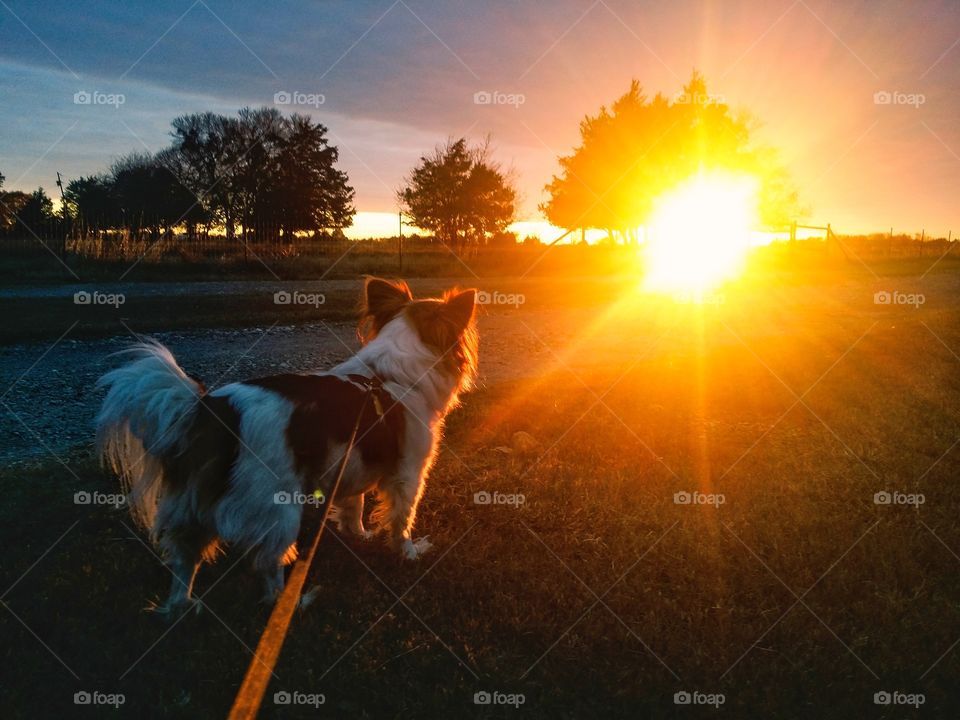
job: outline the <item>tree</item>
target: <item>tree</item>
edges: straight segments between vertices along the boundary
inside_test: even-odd
[[[30,234],[37,235],[49,232],[54,222],[53,202],[41,187],[32,193],[27,193],[20,191],[12,191],[3,193],[2,202],[6,214],[5,227],[9,230],[26,229]]]
[[[517,194],[511,180],[498,163],[492,162],[489,143],[473,148],[468,147],[464,137],[437,147],[431,155],[421,157],[420,163],[405,181],[397,195],[405,213],[411,217],[415,225],[431,232],[441,241],[457,248],[468,242],[486,242],[490,234],[503,232],[515,217]]]
[[[68,215],[85,228],[96,230],[118,227],[122,224],[122,215],[120,205],[115,195],[112,178],[103,174],[77,178],[69,182],[64,192]]]
[[[32,226],[37,226],[48,223],[54,217],[53,203],[51,199],[41,187],[28,196],[27,202],[23,205],[18,214],[22,222]]]
[[[1,188],[6,178],[0,172],[0,230],[9,231],[24,224],[24,211],[32,201],[33,195],[17,190],[11,191],[5,191]],[[43,193],[42,189],[38,192]]]
[[[11,203],[10,194],[3,190],[3,184],[7,178],[0,172],[0,230],[6,230],[10,228],[15,221],[14,216],[14,209]]]
[[[109,178],[111,194],[119,206],[128,227],[135,231],[148,226],[154,237],[159,236],[161,228],[170,229],[173,225],[185,224],[192,229],[199,222],[207,218],[197,197],[184,186],[155,156],[148,153],[134,152],[115,161],[111,167]]]
[[[286,128],[283,116],[277,109],[264,107],[256,110],[246,108],[240,109],[232,151],[238,157],[232,168],[230,179],[237,195],[241,221],[245,234],[268,218],[272,214],[269,204],[270,198],[277,187],[280,174],[280,156]]]
[[[327,142],[325,127],[304,116],[285,117],[274,108],[243,108],[235,119],[210,113],[182,116],[173,121],[173,145],[160,155],[160,160],[179,182],[196,196],[207,213],[225,226],[228,237],[234,237],[238,223],[247,233],[268,224],[281,231],[341,229],[350,225],[355,211],[352,204],[354,191],[347,183],[347,175],[334,167],[339,158],[338,149]]]
[[[723,99],[709,94],[704,78],[695,71],[681,93],[669,100],[660,94],[648,100],[637,81],[632,81],[629,90],[608,108],[602,106],[597,116],[585,118],[580,125],[581,142],[571,155],[558,158],[561,171],[545,188],[550,198],[539,207],[551,223],[566,228],[601,228],[630,240],[636,229],[648,220],[657,197],[699,171],[721,170],[753,174],[761,180],[760,209],[764,221],[797,213],[796,197],[772,150],[754,146],[751,141],[751,124],[747,115],[734,115]]]
[[[199,199],[203,207],[215,220],[224,224],[228,237],[234,237],[238,214],[238,194],[233,182],[232,171],[240,156],[238,137],[239,131],[237,120],[210,112],[177,117],[172,123],[173,146],[159,154],[158,160],[173,173],[175,177]]]
[[[346,173],[337,169],[335,165],[339,157],[338,149],[328,143],[326,136],[327,128],[320,124],[314,124],[309,117],[296,114],[289,119],[279,159],[279,174],[270,194],[269,206],[282,231],[332,229],[338,231],[350,226],[355,210],[353,205],[354,191],[349,185]]]

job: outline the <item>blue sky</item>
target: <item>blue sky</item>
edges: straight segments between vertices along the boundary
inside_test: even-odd
[[[960,230],[960,213],[955,200],[960,178],[960,7],[956,2],[687,1],[673,2],[420,1],[288,2],[26,2],[0,0],[0,169],[11,188],[31,189],[41,185],[53,195],[56,170],[70,178],[104,169],[114,157],[132,150],[160,150],[168,141],[169,121],[178,114],[207,110],[231,113],[244,105],[273,105],[276,92],[323,95],[323,104],[298,106],[328,126],[357,192],[358,210],[389,213],[395,209],[394,191],[419,156],[447,137],[465,134],[477,140],[491,134],[498,158],[515,169],[523,198],[522,217],[535,220],[544,185],[556,169],[556,158],[577,143],[579,119],[620,95],[636,77],[648,93],[675,94],[695,66],[733,107],[749,109],[759,120],[758,138],[779,148],[815,220],[832,223],[843,232],[888,228],[943,233]],[[522,96],[522,104],[476,105],[473,94],[486,91]],[[74,94],[81,91],[124,96],[123,104],[74,104]],[[876,92],[901,93],[890,103],[876,103]]]

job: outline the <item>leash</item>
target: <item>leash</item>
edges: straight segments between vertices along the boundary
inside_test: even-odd
[[[363,415],[369,400],[373,396],[378,417],[383,415],[382,406],[376,393],[381,386],[377,378],[364,378],[366,391],[329,497],[325,503],[320,525],[307,554],[296,561],[290,573],[283,591],[275,604],[228,716],[228,720],[254,720],[257,715],[301,596],[306,579],[317,549],[339,486],[355,443]]]

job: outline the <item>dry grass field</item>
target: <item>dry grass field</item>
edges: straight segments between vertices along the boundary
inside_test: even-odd
[[[362,545],[327,532],[309,581],[319,585],[313,605],[295,619],[261,717],[674,717],[733,716],[798,718],[905,717],[921,702],[920,715],[952,717],[960,710],[960,526],[956,481],[960,460],[960,281],[953,270],[921,276],[911,268],[856,268],[811,278],[778,276],[696,302],[638,294],[631,283],[490,281],[490,292],[524,294],[523,304],[488,305],[481,320],[484,381],[453,415],[417,524],[437,548],[418,564],[400,563],[375,542]],[[121,510],[73,503],[76,491],[116,493],[114,481],[98,470],[84,447],[57,461],[11,467],[2,473],[3,598],[1,703],[8,717],[83,716],[74,692],[122,693],[125,702],[109,717],[224,717],[268,615],[243,558],[230,552],[199,575],[203,612],[169,623],[141,610],[165,592],[169,574]],[[875,304],[876,292],[923,293],[923,305]],[[319,706],[274,704],[283,691],[324,700]],[[474,703],[482,691],[519,705]]]

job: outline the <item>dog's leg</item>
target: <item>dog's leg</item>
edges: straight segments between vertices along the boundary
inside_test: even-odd
[[[412,531],[415,520],[417,508],[422,495],[424,484],[419,473],[415,475],[403,475],[385,480],[381,485],[379,494],[381,502],[377,512],[383,526],[388,530],[390,545],[406,559],[412,560],[417,559],[433,546],[427,538],[412,539]]]
[[[335,513],[335,518],[339,532],[347,532],[365,539],[370,539],[374,534],[365,529],[363,523],[364,494],[360,493],[349,497],[337,498],[333,509]]]
[[[285,587],[284,567],[297,559],[296,541],[300,524],[300,509],[298,505],[282,519],[263,541],[254,559],[254,565],[263,582],[264,590],[263,603],[273,604]],[[279,506],[287,509],[295,506]]]
[[[264,589],[264,595],[261,601],[266,604],[272,604],[278,599],[285,586],[285,578],[282,564],[278,563],[271,568],[261,570],[260,573],[263,583]]]
[[[166,532],[162,545],[169,559],[170,569],[173,575],[169,597],[163,605],[154,610],[161,614],[170,614],[190,608],[197,602],[192,596],[193,584],[206,550],[210,546],[211,536],[198,527],[175,528]]]

